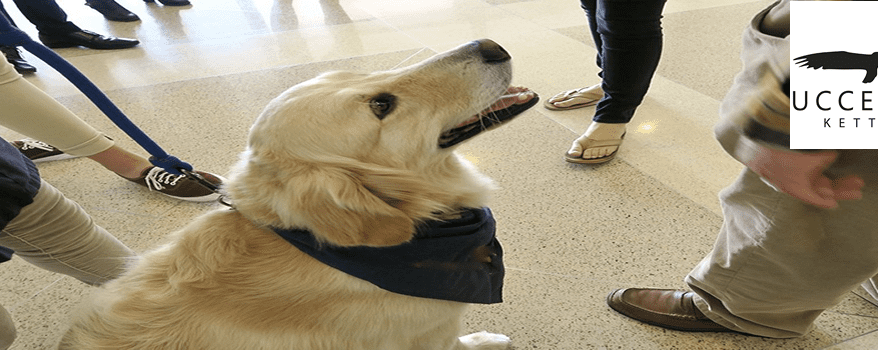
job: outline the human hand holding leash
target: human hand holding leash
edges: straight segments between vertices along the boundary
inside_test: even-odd
[[[837,151],[825,151],[817,153],[802,153],[784,150],[762,148],[746,165],[779,191],[790,195],[809,204],[828,209],[836,208],[840,200],[856,200],[862,198],[861,190],[864,185],[863,179],[857,175],[851,175],[836,179],[830,179],[823,172],[834,162],[838,155]]]

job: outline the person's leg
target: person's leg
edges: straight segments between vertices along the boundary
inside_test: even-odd
[[[0,67],[0,97],[0,108],[3,112],[0,116],[0,125],[32,138],[49,143],[65,152],[75,156],[89,156],[108,149],[113,145],[112,141],[83,121],[69,110],[44,92],[17,74],[11,66],[4,63]]]
[[[39,32],[38,39],[46,46],[52,48],[58,48],[82,46],[94,49],[122,49],[134,47],[139,44],[139,40],[101,35],[87,30],[83,30],[67,19],[67,15],[54,0],[13,0],[23,15],[36,26]]]
[[[54,0],[14,0],[14,2],[22,14],[32,23],[36,26],[37,30],[41,33],[52,35],[61,35],[82,30],[71,22],[67,20],[67,15]]]
[[[14,321],[8,311],[0,305],[0,350],[4,350],[9,348],[13,343],[16,336],[16,331]]]
[[[544,106],[550,110],[569,110],[592,106],[603,98],[603,91],[600,83],[585,87],[561,92],[551,97],[544,102]],[[596,62],[597,67],[602,67],[602,53],[600,49],[602,46],[601,37],[598,33],[595,17],[597,7],[596,0],[580,0],[582,9],[584,10],[591,35],[597,49]],[[599,72],[597,76],[601,77],[603,73]]]
[[[625,132],[625,124],[629,122],[646,93],[658,64],[662,49],[661,15],[665,0],[598,0],[593,4],[587,0],[582,0],[581,3],[586,12],[598,52],[597,61],[601,69],[603,97],[597,104],[592,124],[584,134],[574,141],[567,154],[569,158],[583,158],[587,159],[609,157],[617,150],[618,146],[592,147],[591,144],[611,140],[620,140]]]
[[[0,4],[0,13],[12,26],[17,28],[17,26],[14,22],[12,18],[5,9],[1,1]]]
[[[597,49],[596,62],[597,67],[602,68],[602,40],[598,30],[598,26],[596,18],[597,10],[597,0],[580,0],[580,4],[585,13],[591,36]],[[599,72],[597,76],[602,77],[603,72]]]
[[[665,0],[600,0],[597,4],[596,21],[597,33],[600,37],[600,59],[603,79],[602,86],[606,96],[598,103],[593,121],[605,123],[625,123],[629,122],[646,93],[659,62],[662,49],[662,39],[661,16]]]
[[[129,22],[140,20],[138,16],[122,6],[113,0],[86,0],[85,5],[94,9],[103,15],[107,19],[112,21]]]
[[[0,46],[0,51],[8,62],[13,65],[16,71],[22,74],[27,74],[36,72],[36,68],[24,60],[18,47],[10,46]],[[18,27],[16,25],[3,6],[2,2],[0,2],[0,15],[14,27]]]
[[[76,203],[68,199],[51,185],[43,181],[40,190],[34,198],[34,202],[26,206],[0,233],[0,245],[14,250],[16,255],[26,261],[43,269],[71,276],[87,284],[98,285],[116,277],[123,272],[128,263],[135,257],[135,253],[102,228],[94,223],[93,219]]]
[[[728,328],[746,333],[769,337],[792,337],[804,334],[823,311],[839,303],[847,293],[874,276],[878,270],[878,222],[873,213],[878,204],[878,170],[874,160],[878,153],[867,151],[844,151],[829,172],[832,178],[854,173],[862,176],[866,183],[861,200],[841,202],[839,209],[827,210],[808,205],[792,197],[774,190],[763,182],[756,174],[746,170],[736,183],[721,193],[724,216],[724,224],[713,250],[687,277],[686,281],[699,296],[695,298],[695,305],[711,320]]]
[[[126,178],[136,178],[146,169],[152,166],[147,159],[133,154],[114,145],[114,142],[82,120],[50,96],[17,74],[4,63],[0,68],[0,97],[0,110],[4,111],[0,116],[0,125],[39,141],[44,142],[72,156],[85,156],[91,158],[110,170]]]
[[[192,201],[213,201],[219,196],[190,177],[174,176],[154,166],[147,159],[114,145],[114,142],[83,121],[62,105],[16,73],[12,65],[5,61],[0,63],[0,107],[0,124],[33,139],[39,140],[48,148],[58,150],[73,156],[86,156],[119,175],[138,184],[175,198]],[[202,176],[218,187],[224,179],[214,174],[198,171]]]
[[[0,233],[0,246],[11,248],[22,259],[46,270],[66,274],[88,284],[97,285],[114,278],[123,272],[130,259],[135,258],[135,253],[92,221],[91,217],[86,213],[77,204],[66,198],[56,189],[46,182],[42,182],[40,190],[34,198],[34,202],[26,206]],[[0,350],[9,348],[16,337],[14,321],[6,310],[0,305]]]

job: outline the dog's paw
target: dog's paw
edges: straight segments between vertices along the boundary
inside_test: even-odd
[[[504,350],[509,348],[511,344],[511,339],[505,335],[489,333],[485,331],[474,333],[459,337],[460,342],[464,345],[464,349],[493,350]]]

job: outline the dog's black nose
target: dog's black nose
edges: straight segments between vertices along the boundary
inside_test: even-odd
[[[483,39],[474,42],[478,45],[479,52],[483,59],[485,63],[499,63],[507,61],[511,59],[511,57],[505,49],[495,42],[489,39]]]

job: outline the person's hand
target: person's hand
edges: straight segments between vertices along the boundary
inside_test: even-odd
[[[830,209],[838,206],[838,201],[845,200],[856,200],[862,198],[861,188],[865,185],[863,179],[857,175],[851,175],[838,179],[830,179],[822,173],[834,162],[838,155],[836,151],[825,151],[817,153],[800,153],[791,151],[766,148],[762,148],[746,166],[759,175],[778,190],[805,202],[820,207]]]

